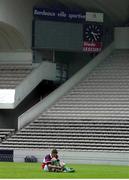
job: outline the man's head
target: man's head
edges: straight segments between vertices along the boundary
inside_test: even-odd
[[[58,153],[59,152],[55,149],[54,148],[51,152],[52,157],[55,157],[56,158]]]

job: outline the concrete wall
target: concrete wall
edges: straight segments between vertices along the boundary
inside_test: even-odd
[[[16,118],[13,110],[8,110],[4,109],[6,110],[2,109],[4,110],[0,109],[0,128],[16,128],[17,126],[17,118]]]
[[[129,27],[116,27],[114,31],[115,46],[117,49],[129,49]]]
[[[22,0],[0,0],[0,22],[3,22],[11,26],[16,29],[17,32],[21,33],[21,37],[23,38],[24,43],[23,48],[26,49],[30,49],[31,47],[32,28],[32,9],[35,4],[38,1],[36,0],[28,0],[30,1]]]
[[[56,65],[55,63],[45,62],[45,61],[39,65],[34,71],[33,69],[33,72],[27,76],[27,78],[22,81],[16,88],[15,93],[15,100],[14,107],[16,107],[30,92],[43,80],[49,80],[54,81],[56,78]]]
[[[32,56],[32,51],[22,51],[24,52],[20,51],[18,52],[14,52],[10,51],[12,52],[0,52],[0,63],[32,63],[32,62],[33,56],[32,58],[33,54]]]
[[[61,63],[67,65],[68,69],[68,78],[72,77],[74,74],[87,64],[88,64],[89,61],[93,59],[93,58],[90,54],[79,52],[64,52],[56,51],[55,54],[55,62],[57,63]]]
[[[77,151],[79,152],[75,151],[60,150],[59,152],[59,156],[60,160],[64,161],[67,165],[67,163],[71,163],[76,164],[76,163],[81,164],[100,164],[117,165],[129,165],[129,153],[123,153],[105,152],[87,152],[81,151],[83,152]],[[42,162],[45,155],[51,152],[51,150],[49,149],[29,149],[23,150],[25,149],[16,149],[18,150],[14,150],[14,162],[24,162],[24,158],[29,155],[29,156],[33,155],[33,156],[37,157],[38,161],[38,162]]]
[[[83,53],[74,53],[73,58],[70,62],[69,67],[69,77],[71,77],[78,71],[91,61],[93,58],[93,56],[89,54]]]

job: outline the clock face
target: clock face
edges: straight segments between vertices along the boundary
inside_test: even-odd
[[[101,42],[102,36],[102,26],[100,25],[92,24],[88,24],[90,25],[86,25],[84,34],[85,38],[86,41],[91,42]]]

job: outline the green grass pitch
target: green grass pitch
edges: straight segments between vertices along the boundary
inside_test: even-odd
[[[46,178],[50,179],[59,178],[63,178],[67,179],[72,178],[104,178],[116,178],[118,179],[129,178],[129,166],[121,166],[103,165],[91,165],[73,164],[68,164],[68,166],[74,168],[76,172],[72,173],[62,173],[64,172],[59,173],[55,173],[45,172],[42,170],[41,169],[41,164],[39,163],[18,163],[4,162],[0,162],[0,178],[25,178],[29,179],[38,178]]]

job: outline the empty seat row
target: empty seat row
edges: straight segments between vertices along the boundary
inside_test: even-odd
[[[3,64],[0,63],[0,87],[1,89],[5,88],[9,89],[7,88],[14,88],[32,71],[32,64],[5,64],[1,63]]]
[[[13,134],[14,134],[15,130],[16,129],[10,129],[0,128],[0,142],[1,142],[5,139]]]

